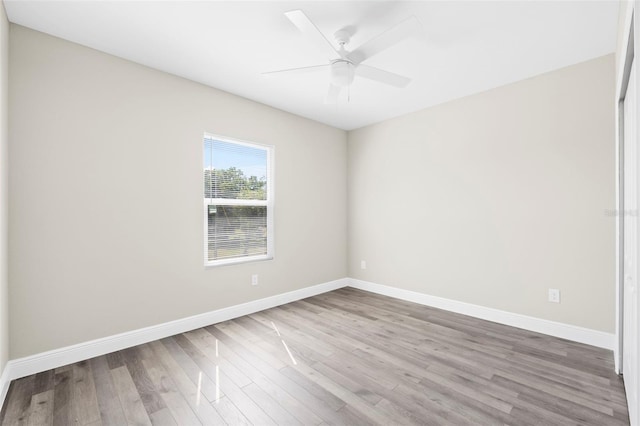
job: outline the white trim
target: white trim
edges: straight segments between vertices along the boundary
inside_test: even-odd
[[[350,279],[349,286],[359,289],[420,304],[437,308],[523,329],[566,339],[607,349],[614,349],[615,338],[614,334],[528,316],[439,297],[355,279]]]
[[[346,278],[336,280],[289,292],[241,304],[153,326],[102,338],[9,361],[6,366],[0,381],[2,386],[15,379],[109,353],[134,346],[239,317],[323,293],[347,286],[350,281]]]
[[[614,334],[579,327],[453,300],[350,278],[344,278],[293,291],[173,321],[53,350],[9,361],[0,377],[0,408],[4,402],[10,381],[26,376],[127,348],[260,311],[349,286],[387,296],[409,301],[507,325],[608,349],[613,349],[615,340]]]
[[[616,179],[616,207],[618,211],[616,218],[616,261],[615,280],[616,296],[615,301],[616,307],[615,330],[614,361],[616,374],[621,374],[622,370],[623,320],[623,300],[622,287],[623,283],[622,272],[622,230],[621,215],[624,211],[621,194],[622,165],[621,160],[621,118],[620,113],[621,103],[625,95],[627,76],[625,75],[631,65],[627,63],[628,57],[631,28],[633,21],[635,2],[630,2],[626,10],[626,14],[623,19],[623,30],[621,50],[618,54],[616,82],[616,90],[614,103],[615,107],[616,141],[615,139],[616,161],[615,171]]]
[[[0,408],[2,408],[8,391],[11,380],[9,377],[9,363],[7,363],[4,368],[0,377]]]
[[[205,264],[205,269],[212,269],[225,266],[236,265],[246,263],[258,262],[263,261],[269,261],[274,259],[274,256],[264,255],[258,255],[225,259],[216,260],[216,261]]]

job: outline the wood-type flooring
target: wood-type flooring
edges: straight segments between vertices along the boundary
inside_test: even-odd
[[[350,288],[344,288],[296,302],[12,381],[0,418],[0,425],[15,425],[259,425],[396,425],[413,424],[436,425],[629,425],[622,379],[613,373],[613,352]]]

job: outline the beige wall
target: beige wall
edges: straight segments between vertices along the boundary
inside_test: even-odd
[[[346,277],[346,132],[12,24],[10,58],[11,85],[10,214],[11,354],[14,358],[156,324]],[[275,146],[275,256],[273,261],[204,269],[201,176],[202,136],[204,131]],[[252,288],[249,275],[259,273],[260,285]]]
[[[0,2],[0,375],[9,358],[9,339],[8,267],[8,177],[8,69],[9,27],[3,3]]]
[[[11,358],[16,358],[350,276],[443,297],[610,332],[614,321],[614,220],[604,212],[614,208],[613,54],[608,56],[348,133],[12,24],[10,54],[11,87],[9,252],[11,293]],[[204,131],[276,146],[276,260],[209,269],[202,267],[201,138]],[[547,288],[562,290],[562,304],[547,303]],[[260,274],[260,286],[249,286],[252,273]],[[367,270],[360,270],[360,260],[367,260]]]
[[[608,332],[614,331],[614,301],[615,231],[613,218],[604,212],[614,208],[614,55],[607,56],[350,132],[348,145],[349,225],[349,273],[351,277],[479,305]],[[547,303],[547,288],[561,289],[561,304]],[[360,270],[360,260],[367,260],[367,270]]]

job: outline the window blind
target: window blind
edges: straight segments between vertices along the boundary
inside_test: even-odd
[[[267,150],[242,144],[205,138],[204,150],[205,168],[205,198],[267,200],[266,182],[267,178]]]
[[[271,206],[269,194],[269,164],[270,148],[261,146],[209,137],[204,137],[204,198],[206,231],[205,244],[205,259],[208,264],[224,262],[234,259],[242,260],[248,258],[269,255],[271,232]]]

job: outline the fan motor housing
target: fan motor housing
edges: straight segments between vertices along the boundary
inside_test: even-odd
[[[354,74],[355,67],[350,61],[343,59],[339,59],[331,62],[331,80],[334,85],[341,87],[349,86],[353,82],[355,73]]]

